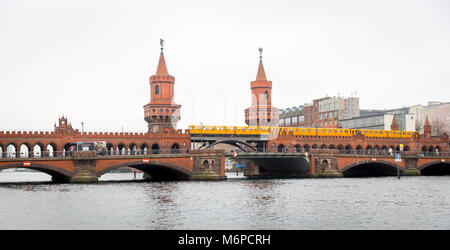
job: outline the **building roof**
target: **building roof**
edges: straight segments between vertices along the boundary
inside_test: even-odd
[[[159,61],[156,73],[156,75],[168,75],[168,72],[166,64],[164,57],[163,51],[161,50]]]

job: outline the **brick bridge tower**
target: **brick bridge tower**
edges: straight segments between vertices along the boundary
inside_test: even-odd
[[[396,120],[395,114],[394,116],[393,114],[393,119],[391,125],[391,130],[399,130],[399,126]]]
[[[160,39],[161,51],[156,74],[150,77],[150,93],[151,101],[144,106],[145,120],[148,124],[148,133],[158,133],[162,131],[175,131],[177,123],[180,119],[180,111],[181,105],[175,103],[173,99],[174,97],[174,86],[175,80],[174,76],[168,74],[168,72],[163,52],[164,39]]]
[[[251,106],[245,110],[245,121],[248,126],[278,126],[279,116],[278,109],[272,106],[271,100],[272,94],[271,92],[272,88],[272,82],[267,80],[265,72],[262,61],[262,48],[259,48],[260,54],[260,60],[256,80],[251,82],[251,87],[252,101]]]

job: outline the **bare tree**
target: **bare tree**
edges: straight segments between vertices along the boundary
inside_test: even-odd
[[[444,133],[450,134],[449,133],[449,131],[447,131],[447,124],[443,121],[438,118],[437,118],[432,122],[431,127],[432,125],[432,135],[435,136],[440,136]]]
[[[418,133],[420,133],[422,129],[423,125],[421,121],[417,120],[416,119],[415,127],[415,131]]]

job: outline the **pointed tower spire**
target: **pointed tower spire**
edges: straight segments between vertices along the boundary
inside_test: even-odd
[[[431,136],[431,129],[432,131],[431,125],[429,121],[428,116],[426,116],[426,120],[423,127],[424,133],[422,133],[426,136]]]
[[[156,75],[168,75],[168,72],[164,56],[163,52],[164,40],[162,39],[160,39],[161,51],[158,65],[156,73]]]
[[[259,48],[260,56],[260,60],[259,64],[258,69],[256,80],[257,81],[267,81],[266,75],[265,72],[262,61],[262,54],[263,48]]]
[[[391,125],[391,130],[399,130],[399,126],[396,120],[396,118],[394,114],[393,119]]]

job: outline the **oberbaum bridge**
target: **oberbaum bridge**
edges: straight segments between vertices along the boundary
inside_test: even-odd
[[[450,175],[449,135],[445,134],[438,136],[432,136],[430,122],[426,120],[423,134],[411,131],[399,131],[394,115],[390,131],[374,130],[360,130],[337,128],[308,128],[278,127],[278,109],[272,106],[271,99],[272,81],[267,81],[261,54],[256,79],[250,83],[252,100],[250,107],[245,110],[245,119],[247,126],[190,126],[187,130],[176,129],[176,124],[179,120],[181,105],[173,103],[175,78],[168,73],[163,51],[163,40],[161,40],[161,51],[156,73],[150,77],[150,102],[144,106],[144,118],[148,125],[148,133],[112,132],[85,132],[74,129],[65,117],[60,117],[52,132],[32,131],[0,131],[0,170],[12,168],[27,168],[50,174],[54,182],[97,182],[100,176],[111,171],[124,167],[134,168],[144,172],[144,178],[160,180],[221,180],[226,179],[225,170],[225,159],[229,158],[238,163],[245,163],[245,176],[256,178],[315,177],[391,176],[399,175]],[[107,147],[102,151],[82,151],[74,150],[75,143],[85,141],[105,141]],[[229,152],[222,149],[213,149],[218,144],[233,145],[237,149]]]

